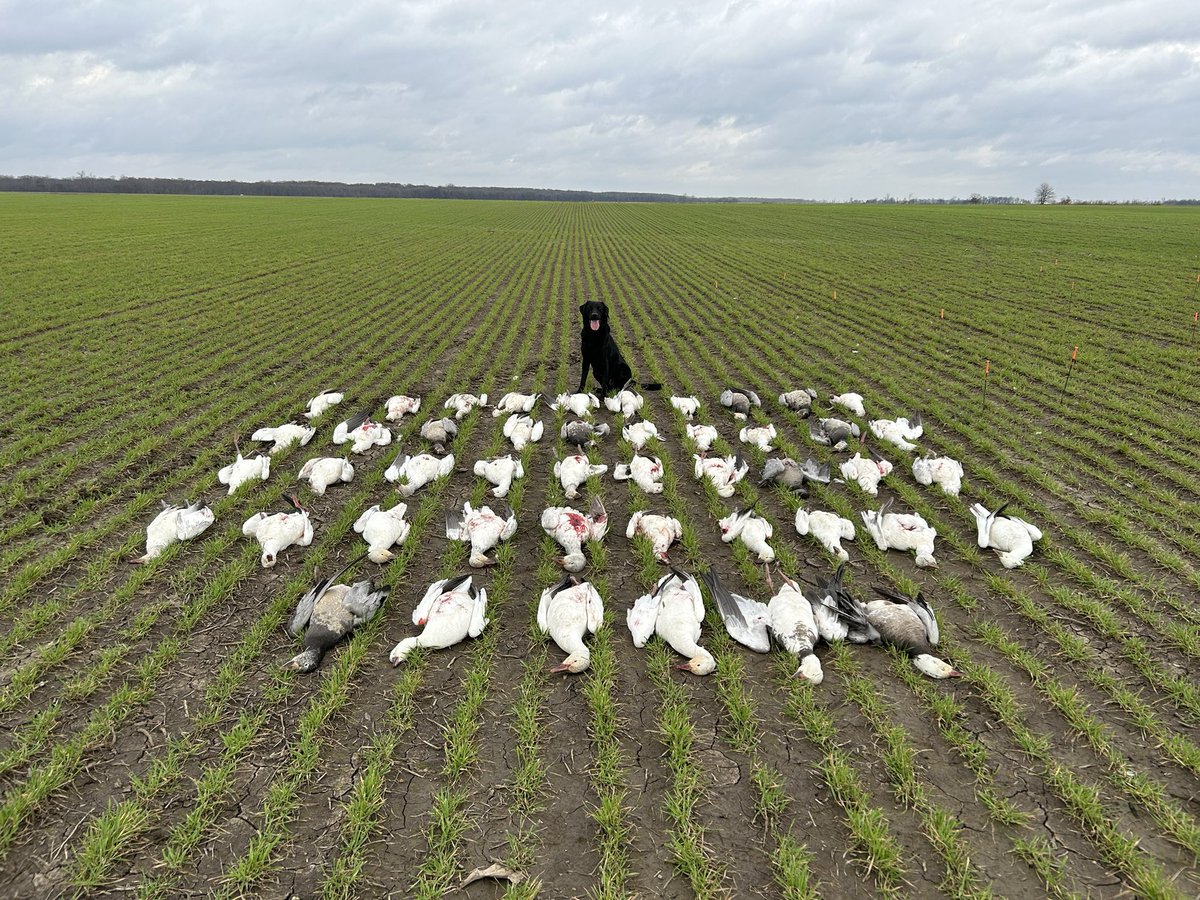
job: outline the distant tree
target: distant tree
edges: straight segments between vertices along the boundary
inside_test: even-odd
[[[1068,195],[1061,198],[1058,202],[1062,205],[1069,205],[1073,202],[1071,197]]]
[[[1035,202],[1043,205],[1053,200],[1055,196],[1055,192],[1052,186],[1047,182],[1042,182],[1037,189],[1035,193]]]
[[[971,204],[981,204],[983,201],[983,196],[977,192],[971,194],[968,201]]]

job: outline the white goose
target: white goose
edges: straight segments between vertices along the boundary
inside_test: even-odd
[[[919,484],[928,485],[937,483],[944,493],[951,496],[958,496],[961,489],[961,483],[964,473],[962,465],[957,461],[949,457],[935,457],[927,456],[913,460],[912,470],[915,479]]]
[[[605,474],[609,467],[605,464],[592,464],[586,455],[576,454],[564,458],[555,462],[553,471],[554,475],[558,477],[568,499],[576,499],[579,495],[578,488],[582,485],[591,477]]]
[[[537,612],[537,623],[540,630],[551,637],[562,651],[568,654],[564,662],[551,668],[550,673],[577,673],[586,670],[590,664],[590,651],[584,640],[587,634],[594,634],[603,622],[603,602],[594,586],[567,574],[559,584],[542,592]]]
[[[830,401],[831,405],[837,405],[853,413],[861,418],[865,418],[866,414],[862,395],[854,392],[846,392],[841,394],[831,396]]]
[[[795,514],[795,527],[798,534],[802,536],[811,535],[824,546],[827,551],[843,561],[847,561],[849,557],[847,552],[841,545],[841,540],[855,540],[856,533],[854,523],[832,512],[819,510],[807,511],[800,507]]]
[[[677,518],[648,513],[640,510],[632,515],[627,526],[626,537],[631,540],[639,534],[647,538],[651,543],[653,551],[658,558],[665,563],[670,546],[677,540],[681,539],[683,535],[682,525]]]
[[[814,646],[821,637],[812,606],[798,585],[781,571],[777,570],[784,583],[767,604],[771,631],[784,649],[798,657],[799,665],[793,676],[801,676],[814,685],[820,684],[824,678],[821,664],[814,652]],[[774,588],[768,572],[768,580]]]
[[[214,514],[210,508],[199,502],[180,507],[162,502],[163,508],[146,528],[146,553],[141,557],[129,560],[138,564],[145,563],[155,558],[174,542],[192,539],[205,531],[214,522]]]
[[[601,404],[599,398],[593,393],[576,393],[572,394],[560,393],[550,405],[551,409],[557,410],[566,410],[581,418],[591,416],[593,410],[599,409]]]
[[[619,413],[626,418],[631,417],[644,406],[644,398],[635,392],[627,389],[622,389],[613,396],[604,398],[605,408],[612,412]]]
[[[397,491],[402,497],[409,498],[419,489],[430,482],[448,475],[453,471],[455,459],[452,454],[442,458],[425,453],[411,457],[402,451],[385,472],[384,476],[389,482],[397,483]]]
[[[817,396],[817,392],[812,389],[801,389],[781,393],[778,398],[779,404],[795,412],[800,413],[802,417],[807,417],[811,412],[812,402]]]
[[[524,394],[516,392],[509,392],[502,397],[493,410],[493,417],[498,417],[506,413],[528,413],[532,411],[540,397],[540,393]]]
[[[705,676],[716,669],[714,656],[698,644],[705,612],[701,592],[694,578],[672,570],[658,582],[652,592],[636,599],[626,619],[635,647],[643,647],[655,632],[676,651],[688,659],[687,663],[676,668]]]
[[[543,512],[540,521],[542,528],[567,552],[559,561],[567,571],[578,572],[585,566],[586,559],[582,549],[586,541],[602,540],[607,531],[608,521],[605,509],[599,498],[593,498],[589,514],[585,515],[570,507],[550,507]]]
[[[294,510],[290,512],[271,514],[260,512],[246,520],[242,528],[243,535],[257,539],[262,548],[261,563],[262,568],[271,568],[276,564],[278,554],[291,545],[304,547],[309,546],[313,539],[313,527],[307,512],[294,496],[284,495]]]
[[[228,486],[228,494],[233,494],[236,489],[245,483],[254,480],[267,480],[270,472],[270,457],[266,455],[257,455],[248,459],[243,458],[235,440],[235,448],[237,455],[235,461],[219,470],[218,475],[219,482]]]
[[[517,528],[517,520],[511,508],[502,507],[498,513],[486,505],[476,509],[467,500],[462,510],[447,513],[445,523],[447,539],[469,542],[471,549],[469,565],[476,568],[494,565],[497,561],[487,556],[488,551],[512,537]]]
[[[524,477],[525,472],[521,460],[510,454],[489,460],[480,460],[475,463],[473,471],[475,475],[484,478],[495,486],[491,492],[494,497],[501,498],[506,496],[514,480]]]
[[[476,406],[487,407],[487,394],[477,395],[466,393],[454,393],[444,402],[444,408],[454,410],[456,419],[460,420],[470,413]]]
[[[344,398],[344,393],[335,391],[325,391],[310,399],[307,405],[307,410],[303,415],[309,419],[317,418],[330,408],[340,403]]]
[[[902,551],[914,550],[917,567],[937,567],[934,557],[934,543],[937,533],[920,515],[914,513],[900,514],[887,512],[893,502],[889,499],[883,503],[878,511],[867,510],[860,512],[865,525],[880,550],[896,549]]]
[[[328,486],[336,483],[352,481],[355,473],[353,466],[349,461],[341,457],[317,457],[307,461],[299,472],[298,478],[302,481],[308,481],[314,493],[320,496],[324,495]]]
[[[869,458],[864,458],[858,451],[851,459],[844,462],[840,465],[840,472],[846,480],[855,483],[866,493],[872,496],[877,496],[879,482],[894,470],[892,463],[879,456],[873,451],[869,451]]]
[[[404,543],[410,531],[410,523],[404,519],[407,509],[406,503],[399,503],[385,511],[377,504],[366,510],[353,525],[353,530],[362,536],[368,545],[368,558],[375,563],[383,563],[392,559],[394,555],[390,548]]]
[[[471,574],[432,583],[412,614],[413,625],[425,627],[420,635],[402,640],[392,649],[389,658],[393,665],[400,665],[416,648],[441,649],[452,646],[467,637],[478,637],[490,621],[486,618],[487,597],[485,589],[473,587]]]
[[[693,418],[699,408],[699,399],[694,396],[671,396],[670,401],[671,405],[676,409],[689,421]]]
[[[769,652],[771,645],[768,629],[770,622],[767,604],[730,592],[720,581],[714,569],[700,574],[708,586],[727,631],[732,639],[756,652],[765,653]]]
[[[772,442],[778,436],[773,422],[765,426],[745,426],[739,432],[739,438],[742,442],[756,446],[765,453],[774,450]]]
[[[387,399],[385,417],[389,421],[400,421],[407,415],[411,415],[420,411],[422,398],[403,395],[395,395]]]
[[[307,445],[316,433],[316,428],[289,422],[274,428],[259,428],[251,436],[251,440],[269,442],[275,442],[268,452],[273,455],[298,443],[302,446]]]
[[[1005,502],[992,514],[979,503],[972,504],[971,511],[976,519],[978,546],[983,549],[993,548],[1004,567],[1010,569],[1019,567],[1033,551],[1033,543],[1044,536],[1040,529],[1024,520],[1013,516],[1000,516],[1009,503]]]
[[[658,429],[652,422],[643,419],[623,426],[622,431],[622,437],[631,444],[634,450],[640,450],[644,448],[648,441],[659,437]]]
[[[916,413],[911,421],[906,417],[890,420],[882,419],[869,422],[870,429],[879,439],[887,441],[907,452],[916,449],[917,445],[911,442],[919,439],[923,435],[922,414]]]
[[[719,520],[722,541],[728,544],[739,537],[750,551],[756,553],[759,561],[768,562],[775,560],[775,551],[767,542],[773,535],[773,528],[770,522],[757,515],[752,507],[744,512],[736,510],[729,515]]]
[[[687,424],[687,435],[694,443],[698,452],[705,453],[710,449],[719,436],[718,432],[713,426],[700,424],[697,425]]]
[[[285,668],[307,673],[316,669],[325,653],[359,626],[373,618],[383,604],[391,589],[386,586],[375,589],[369,579],[360,581],[352,585],[332,584],[353,562],[335,575],[316,584],[301,599],[287,629],[289,636],[298,637],[303,630],[305,649],[286,664]]]
[[[539,420],[535,422],[531,417],[524,415],[512,415],[505,423],[503,430],[504,436],[510,440],[517,452],[521,451],[528,443],[540,441],[543,434],[543,423]]]
[[[392,442],[392,433],[385,425],[371,421],[368,413],[361,413],[335,426],[333,442],[336,446],[351,441],[351,452],[360,454],[374,446],[386,446]]]
[[[695,465],[694,472],[696,480],[707,477],[714,486],[719,497],[727,498],[733,495],[737,483],[741,481],[749,470],[749,464],[743,459],[739,450],[733,457],[706,457],[694,454]]]
[[[661,460],[657,457],[652,458],[641,456],[635,453],[629,464],[617,464],[614,468],[613,478],[618,481],[633,480],[643,492],[650,494],[662,493],[664,489],[662,481],[664,474]]]

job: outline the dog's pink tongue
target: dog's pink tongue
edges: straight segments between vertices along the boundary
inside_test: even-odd
[[[592,320],[589,324],[592,331],[598,331],[600,327],[600,322],[597,320]]]

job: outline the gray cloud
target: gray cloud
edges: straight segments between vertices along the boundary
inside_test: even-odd
[[[884,195],[1008,194],[1028,197],[1041,179],[1080,199],[1196,196],[1200,173],[1200,12],[1165,2],[974,3],[776,2],[607,4],[446,2],[240,3],[0,2],[0,172],[67,175],[76,172],[243,179],[286,178],[538,186],[842,199]]]

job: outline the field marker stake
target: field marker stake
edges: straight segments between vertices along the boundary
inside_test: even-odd
[[[944,320],[945,317],[944,312],[944,307],[940,309],[940,319]]]
[[[837,298],[837,291],[833,290],[832,294],[832,298],[835,302]]]
[[[1194,314],[1193,322],[1192,337],[1194,343],[1196,333],[1197,325],[1198,321],[1200,321],[1200,310],[1197,310]]]
[[[1063,392],[1064,395],[1071,375],[1078,351],[1078,345],[1076,345],[1072,353],[1070,360],[1067,374],[1064,383]]]
[[[985,377],[984,379],[982,396],[983,406],[986,406],[986,392],[988,381],[988,377],[990,373],[990,358],[985,360]]]

